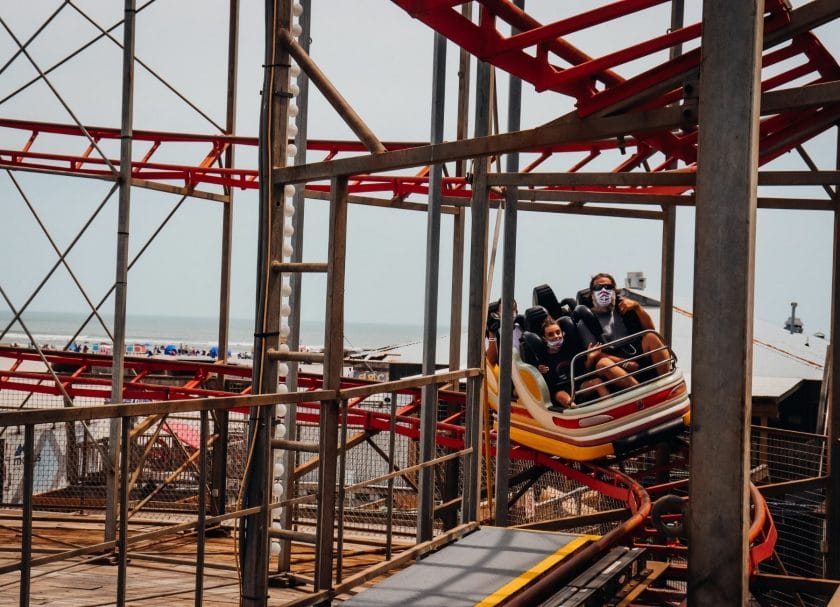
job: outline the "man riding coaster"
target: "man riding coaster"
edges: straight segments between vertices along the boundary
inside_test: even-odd
[[[645,354],[650,360],[649,366],[660,376],[670,371],[670,357],[666,346],[656,333],[644,333],[637,343],[628,342],[617,347],[599,348],[599,346],[648,330],[655,330],[652,319],[638,302],[617,295],[615,279],[609,273],[597,273],[590,281],[589,294],[581,297],[583,302],[575,308],[574,313],[582,340],[590,351],[585,364],[587,370],[602,369],[616,364],[629,373],[634,375],[640,368],[638,357]],[[618,388],[629,388],[637,383],[632,375],[614,382]]]

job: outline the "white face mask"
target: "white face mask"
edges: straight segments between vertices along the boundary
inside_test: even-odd
[[[563,337],[553,340],[547,340],[546,342],[549,352],[553,354],[559,351],[562,346],[563,342]]]
[[[615,298],[615,290],[611,289],[604,289],[597,291],[593,291],[593,298],[594,302],[598,307],[605,308],[610,306],[614,302]]]

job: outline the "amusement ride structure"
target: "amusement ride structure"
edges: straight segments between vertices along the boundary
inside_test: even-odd
[[[61,2],[27,40],[1,19],[14,48],[2,69],[26,60],[37,76],[0,100],[0,165],[25,200],[17,174],[103,180],[119,193],[114,283],[96,303],[67,265],[67,255],[100,211],[98,207],[67,249],[61,250],[39,220],[59,260],[24,304],[2,293],[13,318],[0,337],[3,450],[16,468],[4,472],[3,504],[21,523],[20,555],[0,564],[28,606],[47,567],[105,555],[117,565],[112,597],[118,605],[134,601],[131,574],[150,543],[169,534],[195,534],[192,562],[196,605],[204,601],[204,571],[217,567],[204,551],[211,529],[234,536],[237,599],[245,606],[365,603],[361,587],[487,525],[572,532],[574,546],[537,575],[520,570],[479,604],[557,605],[577,591],[580,604],[665,605],[698,604],[818,605],[834,595],[840,575],[840,491],[837,415],[815,436],[749,426],[755,208],[832,211],[837,224],[838,170],[822,170],[804,146],[836,129],[840,115],[840,65],[820,40],[819,30],[840,17],[836,1],[703,4],[702,20],[686,23],[683,0],[627,0],[549,9],[509,0],[393,0],[408,23],[435,31],[429,141],[381,141],[309,53],[311,2],[267,1],[259,134],[242,136],[236,126],[240,2],[229,2],[226,119],[211,135],[134,129],[134,69],[138,64],[162,81],[134,52],[147,5],[128,0],[118,23],[96,34],[123,49],[120,126],[79,122],[51,81],[63,61],[45,68],[29,52],[65,10],[86,14],[75,2]],[[538,373],[520,360],[511,338],[518,212],[543,212],[654,220],[662,223],[662,279],[659,330],[666,344],[672,339],[676,207],[696,207],[695,281],[717,296],[713,303],[695,297],[691,389],[673,358],[666,374],[625,393],[563,413],[552,411]],[[127,354],[126,306],[129,271],[170,217],[129,260],[131,193],[147,191],[222,204],[218,361]],[[410,372],[392,368],[387,382],[350,377],[344,343],[349,203],[428,215],[422,363]],[[230,364],[228,352],[234,193],[259,191],[256,315],[252,365]],[[78,333],[58,350],[45,350],[26,321],[26,308],[63,263],[91,308]],[[461,335],[462,292],[468,292],[465,366],[457,339],[450,339],[448,371],[436,364],[442,214],[453,217],[453,257],[450,335]],[[41,545],[32,524],[43,512],[93,512],[102,538],[63,549]],[[490,235],[490,209],[504,217],[499,365],[485,361],[485,324],[496,245]],[[308,273],[326,276],[324,351],[301,348],[302,280]],[[48,85],[74,120],[61,122],[4,115],[2,107],[37,82]],[[309,139],[307,113],[312,85],[357,136],[355,140]],[[304,201],[328,201],[326,260],[304,260]],[[521,129],[522,82],[571,108],[541,125]],[[457,137],[443,141],[447,43],[460,48]],[[110,339],[113,355],[69,350],[94,316]],[[667,32],[628,44],[607,34],[664,14]],[[821,521],[805,567],[788,560],[805,519]],[[828,197],[757,196],[757,188],[821,186]],[[510,75],[507,128],[498,127],[497,73]],[[613,562],[630,563],[627,550],[647,563],[628,576],[602,577]],[[795,151],[809,171],[774,170],[774,162]],[[11,326],[20,326],[30,347],[8,344]],[[175,517],[154,530],[137,526],[160,513]],[[596,31],[605,46],[587,50],[578,41]],[[827,400],[840,403],[838,382],[823,382]],[[826,378],[835,377],[840,355],[832,344]],[[300,569],[300,546],[312,552],[306,569]],[[472,137],[467,135],[471,100],[475,117]]]

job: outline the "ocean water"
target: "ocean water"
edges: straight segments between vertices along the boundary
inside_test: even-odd
[[[63,312],[26,312],[23,316],[23,325],[19,322],[10,324],[13,317],[9,312],[0,313],[0,343],[26,345],[30,343],[27,330],[40,345],[62,348],[78,333],[75,342],[80,345],[110,344],[110,339],[96,317],[80,329],[88,314]],[[218,342],[218,322],[217,318],[201,317],[152,316],[135,315],[127,317],[126,330],[126,344],[187,346],[201,350],[208,349]],[[345,322],[345,348],[368,348],[413,343],[421,340],[423,330],[421,325],[402,325],[360,322]],[[254,320],[233,317],[229,323],[229,348],[232,353],[251,351],[253,345]],[[318,346],[324,344],[324,327],[322,322],[304,320],[301,324],[301,345]],[[102,314],[109,327],[113,326],[112,317]],[[439,335],[446,334],[446,329],[440,328]]]

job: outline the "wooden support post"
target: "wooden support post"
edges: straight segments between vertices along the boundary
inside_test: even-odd
[[[296,266],[300,270],[301,266],[308,265],[307,270],[322,270],[326,273],[326,263],[322,269],[318,263],[306,264],[302,262],[303,254],[305,216],[305,189],[301,186],[296,188],[293,200],[295,211],[291,222],[294,235],[291,239],[292,253],[289,265]],[[308,135],[309,79],[303,70],[298,77],[299,94],[298,99],[299,113],[295,120],[298,130],[295,140],[297,151],[294,164],[302,164],[306,159]],[[300,344],[300,335],[303,277],[300,271],[294,272],[290,271],[289,283],[291,290],[288,302],[290,307],[288,344],[290,351],[298,351]],[[293,472],[299,462],[299,454],[293,451],[287,451],[283,460],[285,471],[283,479],[286,495],[295,495],[297,491],[295,478]],[[297,20],[302,29],[299,40],[304,52],[309,53],[311,38],[311,0],[299,0],[304,10]],[[280,552],[278,556],[277,571],[283,573],[289,572],[291,568],[291,555],[292,545],[290,540],[280,538]],[[288,406],[284,422],[292,439],[298,438],[297,415],[297,407],[293,404]],[[289,371],[286,377],[286,384],[290,392],[298,390],[298,365],[295,361],[288,364]],[[283,509],[282,514],[278,517],[283,529],[292,529],[296,508],[291,506]]]
[[[280,30],[281,38],[289,53],[293,56],[300,66],[307,74],[310,79],[347,124],[372,153],[383,153],[386,149],[348,102],[344,98],[310,57],[306,51],[288,31]]]
[[[332,179],[329,233],[329,250],[327,291],[326,295],[325,356],[323,375],[323,387],[329,389],[340,388],[343,359],[345,269],[346,234],[347,230],[348,179],[344,176]],[[318,480],[319,493],[315,582],[315,591],[332,588],[334,525],[335,521],[338,442],[338,421],[340,400],[322,401],[319,423],[320,450],[319,455],[320,464]]]
[[[826,576],[835,579],[840,579],[840,513],[837,508],[840,503],[840,409],[840,335],[840,296],[837,291],[840,286],[840,210],[835,206],[834,217],[832,289],[830,353],[830,391],[828,398],[829,429],[828,440],[829,471],[830,477],[827,498],[826,544],[828,549],[826,564]],[[837,152],[836,163],[840,168],[840,126],[837,130]],[[835,186],[833,198],[836,204],[840,204],[840,186]]]
[[[34,476],[34,425],[29,424],[24,427],[24,440],[22,494],[21,545],[20,580],[19,604],[24,606],[29,605],[31,586],[31,569],[33,534],[33,498]]]
[[[273,394],[278,392],[278,362],[269,354],[279,348],[280,313],[282,300],[279,284],[283,276],[271,270],[271,263],[282,257],[284,233],[284,184],[270,181],[266,178],[273,170],[286,164],[289,98],[286,94],[289,82],[289,58],[281,43],[282,33],[291,27],[291,0],[266,3],[265,72],[262,93],[259,136],[260,206],[259,215],[257,309],[256,313],[252,389],[255,394]],[[241,607],[266,607],[268,600],[269,538],[272,491],[273,460],[271,446],[275,406],[251,408],[249,423],[249,466],[245,483],[244,499],[246,507],[258,507],[259,511],[245,517],[242,522],[240,541],[242,580]]]
[[[747,566],[749,428],[751,409],[752,341],[758,129],[763,2],[724,3],[706,0],[703,6],[704,19],[700,87],[694,309],[692,366],[692,420],[689,537],[688,603],[692,605],[745,605],[748,597]]]

